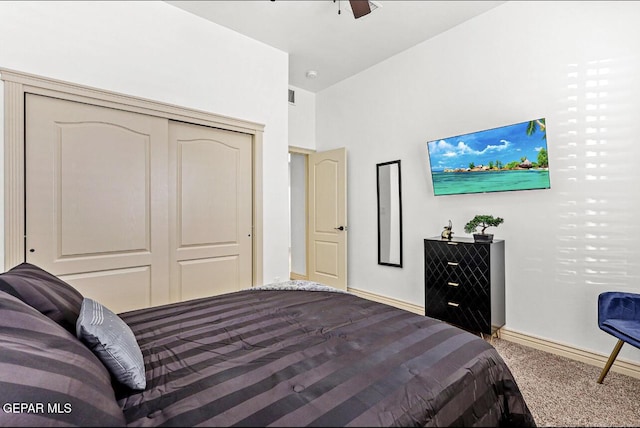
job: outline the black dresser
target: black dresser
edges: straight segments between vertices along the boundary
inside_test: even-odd
[[[495,240],[491,243],[476,243],[470,238],[455,238],[447,241],[437,237],[424,240],[425,274],[425,311],[426,315],[458,326],[471,332],[492,334],[505,324],[505,283],[504,252],[505,245],[503,240]]]

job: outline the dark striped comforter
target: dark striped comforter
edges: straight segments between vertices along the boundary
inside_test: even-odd
[[[492,346],[478,337],[438,321],[344,293],[318,291],[250,290],[120,314],[134,332],[142,350],[147,368],[147,389],[141,392],[115,391],[129,426],[463,426],[534,425],[533,419],[509,370]]]

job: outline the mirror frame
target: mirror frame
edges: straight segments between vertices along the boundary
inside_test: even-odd
[[[376,166],[377,194],[377,216],[378,238],[378,264],[383,265],[403,268],[403,244],[402,221],[402,203],[401,180],[401,160],[388,161],[390,162],[378,163]],[[396,206],[398,221],[398,236],[397,243],[399,250],[399,263],[393,263],[389,260],[382,260],[381,243],[381,226],[381,185],[387,184],[389,187],[393,183],[381,183],[381,168],[396,165],[397,165],[397,208]],[[391,193],[395,190],[390,188]],[[390,207],[392,210],[394,207]]]

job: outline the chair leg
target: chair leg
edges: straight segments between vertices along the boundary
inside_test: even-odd
[[[602,371],[597,383],[601,384],[608,373],[611,367],[618,355],[625,341],[619,340],[615,346],[605,366]]]

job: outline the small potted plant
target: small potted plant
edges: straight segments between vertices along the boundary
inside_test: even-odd
[[[496,227],[503,223],[505,219],[498,217],[494,217],[491,215],[477,215],[466,224],[464,228],[465,232],[469,233],[473,233],[474,241],[477,242],[489,242],[489,243],[493,241],[493,234],[488,234],[484,231],[489,227]],[[480,233],[474,233],[478,227],[482,227]]]

